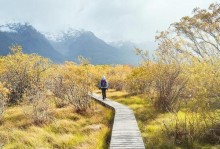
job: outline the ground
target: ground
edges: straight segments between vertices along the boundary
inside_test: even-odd
[[[40,125],[33,124],[32,120],[25,116],[22,106],[14,106],[8,107],[5,112],[3,120],[0,126],[0,144],[4,144],[3,148],[7,149],[8,148],[58,148],[85,149],[89,148],[94,149],[107,148],[109,143],[109,138],[111,130],[110,122],[112,121],[112,111],[94,102],[93,108],[88,112],[84,114],[79,114],[74,111],[72,107],[69,106],[61,108],[54,108],[53,111],[54,119],[50,122]]]
[[[174,144],[173,139],[165,135],[162,130],[164,129],[164,122],[166,122],[170,123],[170,118],[175,115],[172,113],[162,113],[158,111],[155,110],[151,99],[150,99],[145,95],[130,95],[126,92],[124,91],[108,90],[107,93],[107,98],[111,99],[128,106],[134,111],[138,124],[140,130],[146,147],[150,149],[161,148],[169,149],[184,148],[188,148],[180,145]],[[216,149],[220,148],[220,144],[210,144],[206,143],[196,142],[195,144],[196,148]],[[183,112],[180,111],[178,114],[183,116]],[[95,93],[101,94],[100,90]]]

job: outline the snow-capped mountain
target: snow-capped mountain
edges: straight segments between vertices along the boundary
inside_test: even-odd
[[[101,39],[95,36],[95,34],[89,31],[69,29],[58,33],[45,33],[43,34],[35,29],[31,24],[23,23],[25,24],[17,23],[0,26],[0,55],[6,55],[10,52],[8,47],[14,44],[18,44],[22,46],[24,53],[36,53],[42,56],[49,58],[53,61],[57,63],[61,63],[65,61],[72,61],[77,62],[78,56],[82,56],[89,59],[92,64],[127,64],[136,65],[140,62],[140,58],[136,55],[134,49],[136,47],[140,48],[140,46],[131,42],[125,41],[127,42],[121,41],[117,42],[107,43]]]
[[[12,23],[14,24],[9,24],[0,26],[0,55],[6,55],[10,52],[9,47],[13,44],[17,44],[22,45],[24,54],[25,53],[35,53],[45,57],[49,58],[53,61],[59,63],[64,61],[64,56],[55,50],[46,37],[29,24],[25,23],[24,24],[18,23]]]

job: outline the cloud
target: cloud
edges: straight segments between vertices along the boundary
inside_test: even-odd
[[[31,0],[0,0],[0,24],[2,24],[13,21],[29,22],[40,31],[48,32],[52,32],[67,29],[65,28],[71,27],[77,29],[83,29],[92,31],[99,37],[107,41],[128,40],[137,42],[144,41],[153,41],[157,30],[161,31],[168,28],[169,24],[179,20],[182,17],[186,15],[190,15],[194,7],[208,8],[209,4],[215,2],[214,0],[167,0],[101,0]]]

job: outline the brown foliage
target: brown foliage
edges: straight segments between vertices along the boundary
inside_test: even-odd
[[[58,107],[59,106],[63,106],[67,103],[72,105],[77,112],[80,112],[85,111],[89,108],[91,104],[91,100],[89,94],[90,90],[91,92],[91,87],[92,83],[89,77],[88,72],[88,67],[86,66],[78,66],[72,63],[66,63],[64,66],[57,68],[56,74],[53,76],[51,90],[57,98],[55,99],[60,101],[55,101]]]

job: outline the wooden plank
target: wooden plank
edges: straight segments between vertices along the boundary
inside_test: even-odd
[[[114,109],[115,114],[111,137],[110,145],[110,149],[145,149],[145,147],[142,139],[141,134],[138,127],[136,119],[132,110],[128,107],[124,105],[108,99],[103,100],[99,95],[93,93],[91,96],[94,99],[102,104],[111,108]]]

